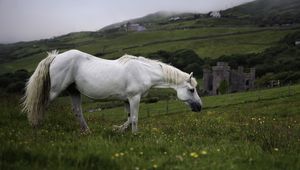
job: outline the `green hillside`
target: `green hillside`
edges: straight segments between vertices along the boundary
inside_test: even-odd
[[[222,55],[238,54],[257,53],[275,44],[287,34],[300,30],[299,28],[270,28],[248,27],[213,27],[211,28],[202,28],[182,30],[163,30],[140,32],[131,32],[127,33],[123,32],[110,33],[108,34],[100,32],[90,32],[76,33],[52,39],[26,43],[21,43],[0,47],[0,59],[2,64],[0,64],[0,73],[9,72],[21,69],[25,69],[32,71],[40,60],[46,56],[46,52],[55,49],[62,51],[75,48],[91,54],[110,59],[119,57],[126,53],[131,54],[137,54],[145,56],[159,50],[173,51],[179,49],[192,49],[202,58],[216,58]]]
[[[275,15],[286,15],[284,14],[298,15],[300,12],[299,10],[300,4],[299,0],[283,0],[285,1],[279,0],[255,0],[255,1],[244,4],[224,11],[225,14],[230,14],[234,16],[240,17],[244,17],[244,15],[254,16],[258,16]]]
[[[145,16],[140,18],[132,19],[125,21],[109,25],[101,29],[100,30],[100,31],[104,31],[112,29],[117,28],[129,22],[132,23],[138,23],[149,26],[148,24],[153,24],[153,23],[157,24],[158,23],[167,21],[169,18],[175,15],[181,16],[190,15],[188,14],[184,14],[176,12],[172,12],[161,11],[151,14],[149,14]]]
[[[227,17],[233,17],[238,18],[249,19],[256,23],[256,24],[267,25],[275,25],[288,24],[299,23],[300,21],[300,10],[299,12],[300,5],[300,1],[298,0],[258,0],[251,2],[223,11],[222,14]]]

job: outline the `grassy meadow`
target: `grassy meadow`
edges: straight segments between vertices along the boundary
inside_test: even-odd
[[[19,97],[9,95],[1,98],[0,107],[0,169],[141,169],[258,169],[300,169],[300,85],[253,91],[217,96],[203,97],[204,108],[201,113],[190,112],[187,106],[176,100],[162,101],[155,103],[141,105],[139,124],[139,133],[134,135],[129,132],[121,134],[113,131],[113,125],[119,125],[127,119],[122,107],[102,110],[90,113],[91,108],[96,108],[102,103],[85,100],[83,105],[84,113],[92,133],[88,135],[82,135],[79,131],[79,126],[71,112],[69,99],[65,97],[60,97],[51,104],[47,112],[43,126],[38,129],[32,129],[27,122],[26,115],[20,112],[19,104]]]
[[[156,29],[143,32],[120,32],[112,33],[86,32],[70,34],[53,39],[22,44],[20,46],[16,45],[15,49],[8,53],[13,59],[0,64],[0,73],[12,72],[22,68],[32,72],[40,60],[47,56],[46,51],[50,51],[53,49],[58,49],[62,52],[71,49],[77,49],[95,55],[100,53],[105,54],[102,58],[113,59],[118,58],[126,53],[129,54],[146,56],[150,53],[156,52],[160,50],[173,51],[180,49],[192,49],[202,58],[217,58],[223,55],[239,54],[258,53],[275,44],[287,34],[299,31],[300,28],[296,26],[284,28],[280,27],[275,27],[265,28],[253,26],[231,27],[206,27],[183,29],[170,29],[164,28]],[[182,25],[186,26],[187,23],[183,22]]]

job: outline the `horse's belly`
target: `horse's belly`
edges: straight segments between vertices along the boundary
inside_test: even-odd
[[[106,82],[97,81],[93,81],[89,80],[91,81],[77,81],[76,84],[79,91],[83,94],[91,98],[98,99],[112,98],[117,99],[125,99],[127,98],[125,87],[122,87],[122,85],[118,83],[114,82],[108,83],[110,82],[104,81]]]
[[[101,92],[101,93],[85,91],[83,93],[81,90],[81,93],[91,98],[96,99],[115,99],[126,100],[127,98],[128,97],[124,94],[109,93],[105,93]]]

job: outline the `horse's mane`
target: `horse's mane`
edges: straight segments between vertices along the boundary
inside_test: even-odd
[[[189,78],[189,74],[186,73],[180,70],[175,67],[168,64],[162,62],[158,60],[154,60],[142,57],[138,57],[126,54],[121,57],[118,60],[120,63],[125,64],[130,61],[135,60],[137,60],[143,62],[147,64],[157,64],[161,66],[164,77],[166,82],[168,83],[177,85],[185,81]],[[192,78],[191,84],[195,87],[197,86],[197,82],[196,82],[195,78]]]

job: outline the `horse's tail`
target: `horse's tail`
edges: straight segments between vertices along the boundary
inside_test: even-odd
[[[43,118],[45,108],[48,103],[49,99],[49,95],[51,86],[49,70],[50,65],[54,58],[58,55],[58,51],[55,50],[50,53],[48,53],[48,56],[39,63],[36,69],[28,81],[25,88],[25,94],[23,98],[22,109],[22,111],[27,113],[27,116],[29,121],[32,126],[36,126],[40,124],[39,123]]]

